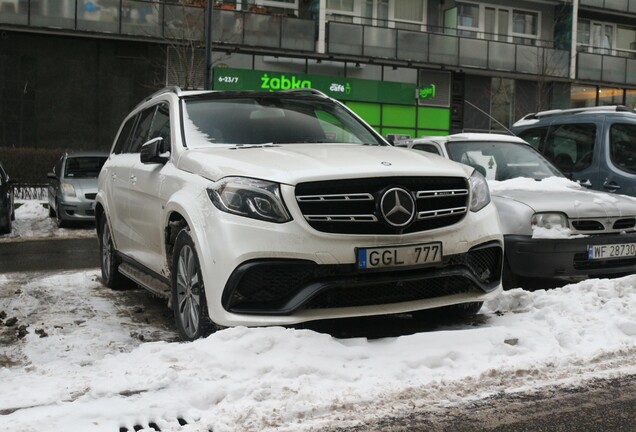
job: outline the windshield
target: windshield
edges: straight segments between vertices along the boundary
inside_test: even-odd
[[[64,177],[69,178],[88,178],[97,177],[102,167],[107,160],[107,156],[101,157],[93,156],[95,157],[72,157],[67,159],[65,169]]]
[[[187,147],[194,147],[218,144],[278,144],[301,143],[343,143],[377,145],[385,145],[364,125],[342,107],[330,101],[313,98],[262,94],[254,97],[247,96],[227,98],[186,99],[184,114],[184,127]]]
[[[487,179],[501,181],[519,177],[539,179],[556,176],[563,177],[559,170],[529,145],[510,142],[448,142],[447,149],[450,159],[473,167],[484,175]]]

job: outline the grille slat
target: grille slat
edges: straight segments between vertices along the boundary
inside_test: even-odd
[[[572,227],[578,231],[584,232],[587,231],[605,231],[607,232],[625,230],[633,230],[636,226],[636,218],[632,217],[627,217],[625,218],[609,218],[603,222],[604,221],[592,219],[584,219],[572,220],[571,223]]]
[[[636,219],[634,218],[629,218],[625,219],[621,219],[616,221],[613,226],[613,229],[627,229],[634,228],[636,225]]]
[[[459,177],[387,177],[383,178],[350,179],[331,181],[302,183],[296,186],[296,200],[303,215],[310,226],[319,231],[340,234],[398,234],[425,231],[450,226],[462,220],[467,212],[468,208],[469,189],[466,179]],[[402,188],[409,192],[415,201],[416,205],[414,222],[406,227],[392,226],[386,222],[381,214],[379,203],[384,193],[393,188]]]

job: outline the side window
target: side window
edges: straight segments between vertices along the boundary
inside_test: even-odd
[[[518,136],[527,142],[533,147],[538,150],[540,149],[541,145],[545,140],[547,134],[548,128],[546,127],[539,127],[541,128],[536,128],[525,130],[516,135]]]
[[[632,173],[636,173],[636,125],[630,124],[613,124],[610,129],[610,155],[612,163],[620,169]]]
[[[136,120],[139,116],[138,115],[129,119],[124,125],[119,136],[118,135],[117,141],[113,150],[113,153],[118,154],[122,153],[128,147],[131,136],[131,132]]]
[[[442,155],[441,154],[439,150],[435,145],[429,144],[416,144],[411,148],[438,155]]]
[[[163,138],[162,152],[170,151],[171,147],[170,118],[169,105],[166,103],[162,103],[157,108],[151,127],[149,139],[159,137]]]
[[[552,162],[562,171],[566,173],[577,172],[589,167],[592,163],[593,157],[594,146],[596,138],[596,125],[592,124],[565,124],[561,125],[553,125],[548,134],[543,152],[546,157]]]
[[[150,129],[154,115],[156,107],[151,107],[141,112],[137,125],[133,133],[131,142],[129,148],[125,151],[128,153],[139,153],[142,145],[144,143],[148,140]]]

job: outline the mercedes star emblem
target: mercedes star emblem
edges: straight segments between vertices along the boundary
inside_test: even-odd
[[[387,223],[392,226],[400,228],[409,225],[415,216],[415,202],[412,196],[407,190],[400,188],[393,188],[386,191],[383,195],[380,202],[380,208],[382,215]]]

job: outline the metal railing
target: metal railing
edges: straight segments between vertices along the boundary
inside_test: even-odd
[[[7,24],[34,27],[49,28],[55,31],[67,30],[119,35],[129,35],[159,39],[203,41],[205,32],[205,8],[202,2],[173,2],[146,0],[102,0],[98,3],[86,0],[0,0],[0,24]],[[271,13],[266,13],[269,9],[252,7],[245,10],[236,10],[234,4],[225,3],[220,6],[232,6],[232,8],[220,7],[215,9],[213,16],[213,41],[217,43],[237,44],[305,51],[314,51],[316,39],[314,21],[296,18],[293,9],[281,10],[273,9]]]
[[[14,189],[14,198],[22,200],[41,200],[39,201],[47,200],[48,196],[48,187],[46,184],[24,183],[17,183],[13,185]]]
[[[545,41],[534,40],[534,45],[447,34],[438,28],[428,32],[336,22],[327,22],[327,49],[330,54],[338,54],[425,63],[522,73],[567,79],[569,70],[569,51],[540,45],[546,45]]]
[[[614,10],[616,11],[636,13],[636,3],[632,0],[580,0],[580,7],[591,7]]]

